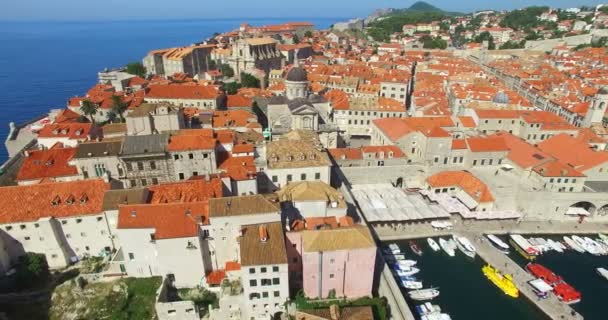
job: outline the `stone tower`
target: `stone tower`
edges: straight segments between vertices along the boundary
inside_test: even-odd
[[[598,92],[593,98],[590,105],[588,110],[584,118],[582,123],[582,127],[589,127],[593,124],[598,123],[602,123],[602,121],[608,105],[608,87],[602,87]]]

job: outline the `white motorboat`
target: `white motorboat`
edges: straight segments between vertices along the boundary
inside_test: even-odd
[[[542,251],[547,252],[552,250],[554,249],[550,246],[548,244],[547,240],[543,238],[536,238],[537,242],[538,242],[538,246],[540,247]]]
[[[389,249],[390,249],[392,254],[402,254],[401,250],[397,244],[396,243],[392,243],[390,244],[389,245]]]
[[[503,241],[498,237],[492,234],[489,234],[485,236],[494,244],[494,246],[502,252],[506,254],[510,253],[509,252],[509,245]]]
[[[437,288],[430,288],[426,289],[421,289],[408,292],[408,296],[412,299],[414,300],[421,301],[431,300],[438,296],[439,296],[440,292]]]
[[[436,252],[442,249],[440,247],[437,243],[433,238],[427,238],[427,242],[429,246],[430,246],[432,250]]]
[[[608,279],[608,269],[601,267],[600,268],[596,268],[597,273],[601,276],[604,277],[607,281]]]
[[[402,286],[407,289],[412,289],[414,290],[421,289],[423,286],[421,281],[410,281],[405,280],[401,281]]]
[[[547,242],[547,246],[551,247],[554,250],[560,253],[563,253],[564,251],[562,247],[561,243],[558,242],[551,239],[548,239]]]
[[[398,266],[398,268],[393,269],[396,274],[401,277],[406,276],[411,276],[420,272],[420,269],[413,267],[404,267]]]
[[[567,245],[574,250],[580,253],[585,253],[585,249],[582,247],[575,241],[571,238],[567,236],[564,236],[563,238]]]
[[[465,237],[458,236],[454,235],[453,239],[456,243],[457,247],[467,256],[471,258],[475,258],[476,254],[476,249],[469,240]]]
[[[417,261],[415,260],[401,260],[397,261],[397,263],[399,266],[409,267],[412,267],[416,265],[417,263]]]
[[[587,252],[593,255],[599,255],[599,254],[594,246],[593,246],[584,239],[581,237],[576,235],[572,235],[572,240]]]
[[[597,255],[605,255],[608,253],[602,245],[596,241],[588,237],[584,237],[583,239],[589,246],[593,248]]]
[[[442,238],[439,238],[439,244],[443,251],[450,256],[453,257],[455,256],[455,251],[451,244],[450,243],[451,239],[448,241]]]
[[[516,250],[518,252],[524,257],[529,260],[534,260],[541,252],[535,248],[529,241],[522,236],[518,234],[511,234],[509,242]]]

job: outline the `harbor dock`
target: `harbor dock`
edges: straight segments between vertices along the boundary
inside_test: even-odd
[[[545,299],[539,299],[533,291],[528,282],[535,279],[535,278],[519,266],[506,255],[494,248],[489,241],[478,234],[467,233],[463,235],[470,239],[473,243],[477,250],[477,254],[485,261],[497,269],[504,274],[509,274],[513,276],[513,280],[520,292],[522,294],[551,319],[561,319],[582,320],[583,316],[570,307],[569,305],[558,300],[556,296],[552,294]]]

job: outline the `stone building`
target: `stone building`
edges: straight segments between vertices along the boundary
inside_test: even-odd
[[[298,141],[286,140],[280,140],[267,143],[265,149],[263,161],[264,170],[259,179],[260,187],[263,190],[273,191],[287,185],[289,182],[304,181],[322,181],[330,185],[330,175],[331,163],[327,155],[320,144],[316,145],[311,142],[303,140]]]
[[[126,186],[131,188],[135,187],[159,184],[160,183],[174,181],[173,168],[173,162],[167,156],[167,146],[169,142],[169,134],[157,134],[155,135],[127,136],[123,143],[119,158],[125,170],[124,175],[120,177],[124,182]]]
[[[195,107],[199,109],[216,110],[221,104],[222,96],[216,86],[198,85],[164,84],[157,84],[146,87],[145,101],[152,103],[159,103],[166,102],[175,106],[186,107]]]
[[[129,113],[126,117],[127,131],[127,135],[147,135],[179,130],[185,128],[183,109],[167,103],[161,103],[157,104],[149,103],[145,103]]]
[[[66,182],[47,183],[23,186],[0,187],[0,236],[5,245],[6,254],[10,259],[10,264],[14,264],[20,256],[28,252],[44,254],[50,268],[63,268],[86,256],[97,256],[101,254],[109,254],[113,248],[109,224],[103,210],[103,203],[104,193],[111,187],[106,182],[100,179]]]
[[[119,155],[121,150],[123,141],[119,140],[117,141],[109,141],[80,143],[76,148],[76,154],[71,158],[70,163],[77,168],[79,174],[85,179],[96,177],[103,177],[107,176],[110,179],[119,179],[125,175],[125,171],[119,159]]]
[[[282,65],[283,57],[281,53],[277,48],[277,41],[268,37],[261,38],[250,38],[240,39],[233,43],[231,54],[227,61],[234,71],[236,76],[239,77],[242,72],[246,72],[255,69],[263,70],[266,73],[273,69],[280,69]]]
[[[307,73],[303,68],[296,65],[286,74],[285,81],[286,92],[285,96],[279,96],[273,97],[268,101],[267,110],[268,123],[270,130],[276,134],[281,134],[293,130],[303,129],[316,131],[332,127],[331,118],[331,105],[324,98],[318,95],[311,95],[309,91],[309,82],[307,78]]]
[[[193,76],[197,75],[201,76],[207,71],[211,53],[214,48],[214,45],[195,45],[187,47],[179,47],[167,49],[155,50],[149,52],[147,56],[143,58],[143,63],[147,70],[148,74],[170,76],[179,73],[184,73]]]
[[[242,269],[242,278],[244,297],[247,301],[246,307],[246,319],[266,320],[286,312],[285,303],[289,298],[289,283],[288,262],[286,252],[284,235],[281,222],[275,223],[250,225],[243,226],[240,248],[240,258]]]

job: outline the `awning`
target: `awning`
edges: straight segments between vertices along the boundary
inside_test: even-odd
[[[458,190],[455,195],[455,197],[463,203],[467,208],[472,210],[478,206],[478,202],[469,195],[469,194],[462,190]]]
[[[589,216],[590,214],[588,211],[583,208],[577,207],[571,207],[567,209],[566,215],[577,216]]]
[[[543,280],[541,279],[536,279],[528,282],[530,285],[538,291],[542,293],[544,293],[549,292],[553,290],[553,287],[552,287]]]

